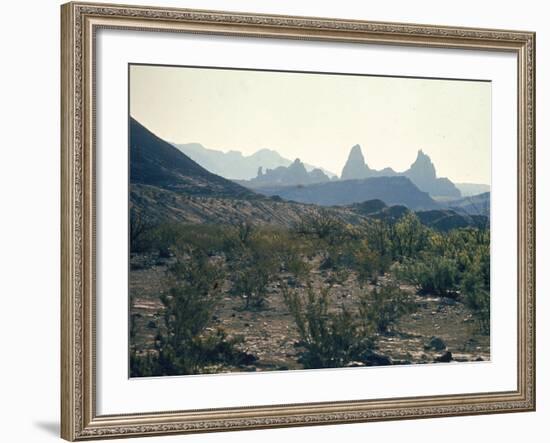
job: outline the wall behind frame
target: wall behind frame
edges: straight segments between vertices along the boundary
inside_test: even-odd
[[[2,47],[2,68],[0,72],[0,197],[0,288],[1,300],[0,335],[3,339],[2,360],[0,367],[0,411],[2,415],[0,433],[7,442],[59,441],[59,106],[59,0],[29,0],[4,4],[2,14],[6,18],[0,28]],[[542,441],[550,410],[550,382],[544,375],[550,371],[550,359],[545,345],[550,338],[550,324],[545,317],[550,310],[543,265],[550,262],[550,234],[544,227],[550,224],[550,200],[546,195],[550,186],[550,175],[546,171],[550,164],[550,128],[539,123],[537,128],[538,163],[537,240],[538,272],[537,293],[538,392],[536,413],[421,420],[230,433],[136,439],[145,442],[246,442],[313,441],[320,442],[373,440],[391,442],[406,438],[410,443],[481,441]],[[242,0],[127,0],[134,4],[332,17],[356,19],[529,30],[537,32],[537,121],[542,122],[550,120],[550,84],[541,80],[550,77],[550,41],[545,4],[536,0],[483,2],[468,0],[445,7],[433,0],[420,1],[390,0],[383,2],[276,0],[257,2]]]

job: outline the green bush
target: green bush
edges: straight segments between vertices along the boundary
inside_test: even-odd
[[[394,252],[393,244],[391,240],[391,236],[393,231],[389,224],[382,220],[370,220],[363,228],[365,233],[364,236],[369,249],[375,252],[382,257],[387,257],[390,262],[396,257],[393,256]]]
[[[245,302],[244,310],[252,307],[256,308],[260,308],[266,303],[267,295],[267,288],[270,278],[270,274],[267,268],[258,263],[257,266],[248,265],[241,270],[236,272],[234,276],[233,293],[240,295],[244,298]]]
[[[299,252],[295,250],[291,250],[283,259],[283,265],[284,269],[293,275],[296,281],[296,282],[306,283],[311,269],[310,265],[304,260]]]
[[[428,241],[429,230],[423,226],[417,216],[413,212],[408,212],[394,225],[389,227],[392,246],[394,250],[394,255],[400,258],[406,257],[411,258],[416,258],[426,248]]]
[[[429,254],[424,254],[416,260],[408,259],[398,268],[398,274],[401,279],[416,286],[420,294],[431,294],[443,296],[454,297],[458,295],[460,276],[457,265],[456,260],[443,257],[434,256]]]
[[[461,286],[461,291],[466,305],[472,312],[478,321],[482,333],[487,334],[490,332],[490,295],[489,286],[484,275],[482,263],[478,262],[464,274]]]
[[[274,251],[278,239],[276,234],[272,233],[257,233],[248,240],[247,244],[241,251],[239,256],[235,258],[234,262],[231,269],[233,282],[232,293],[243,297],[245,301],[244,309],[257,308],[263,307],[267,301],[267,288],[273,277],[280,269],[281,265],[279,257]]]
[[[361,286],[362,286],[368,283],[377,283],[378,277],[384,274],[389,270],[391,263],[391,258],[387,255],[382,256],[375,249],[371,249],[368,245],[368,243],[365,243],[358,247],[354,253],[353,269],[357,272],[357,278]]]
[[[134,207],[130,208],[129,221],[129,235],[130,251],[134,253],[148,252],[153,248],[154,229],[154,223],[146,217],[142,212]]]
[[[417,306],[410,294],[405,291],[400,289],[398,285],[394,283],[387,283],[370,291],[366,291],[361,294],[359,301],[359,312],[360,318],[368,325],[364,328],[372,328],[379,333],[383,333],[387,332],[390,326],[394,324],[403,316],[417,311]]]
[[[305,350],[301,355],[300,362],[307,368],[328,368],[341,367],[352,361],[360,359],[366,353],[371,352],[374,346],[374,340],[361,326],[356,317],[350,310],[343,306],[335,312],[329,310],[331,306],[328,289],[321,289],[317,294],[310,285],[304,296],[283,286],[283,295],[286,303],[294,319],[300,335],[301,343]]]

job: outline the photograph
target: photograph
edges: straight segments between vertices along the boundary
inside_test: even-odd
[[[58,278],[60,299],[59,316],[41,309],[39,314],[59,323],[60,436],[68,441],[258,430],[266,442],[292,427],[357,428],[379,441],[424,418],[423,441],[446,435],[460,439],[465,416],[535,411],[537,407],[536,304],[536,45],[537,21],[518,21],[515,8],[505,21],[488,6],[473,18],[467,8],[443,18],[440,9],[418,5],[409,10],[381,4],[388,14],[355,5],[356,14],[331,3],[331,9],[284,7],[280,1],[242,11],[238,5],[225,11],[208,1],[199,9],[180,4],[145,5],[70,2],[60,6],[58,39],[59,112],[42,112],[44,127],[51,116],[59,120],[60,161],[53,167],[37,162],[44,171],[55,171],[60,180],[41,180],[39,188],[21,180],[21,171],[12,166],[13,184],[27,184],[33,195],[54,182],[58,193],[60,254]],[[26,197],[20,206],[43,215],[47,200]],[[504,426],[486,426],[488,418],[479,421],[478,434],[485,437]],[[332,436],[304,431],[315,440],[335,440]],[[19,217],[21,207],[13,218],[39,226],[35,217]],[[525,427],[518,425],[512,435],[521,441]],[[450,417],[462,424],[449,432]],[[18,248],[28,262],[30,248]],[[13,295],[27,281],[19,277]]]
[[[349,72],[315,72],[129,63],[128,70],[128,372],[130,378],[405,365],[484,364],[491,361],[491,223],[492,81],[485,79],[457,79],[361,74]]]

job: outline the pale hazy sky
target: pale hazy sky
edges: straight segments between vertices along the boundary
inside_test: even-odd
[[[490,82],[292,73],[133,65],[130,69],[130,114],[158,136],[170,142],[185,143],[197,142],[208,148],[225,151],[236,150],[248,155],[262,148],[274,149],[290,160],[299,158],[304,162],[325,168],[339,175],[353,145],[360,144],[367,163],[372,169],[391,167],[397,171],[408,169],[420,148],[430,156],[440,177],[447,177],[455,182],[490,183],[491,141],[491,86]]]

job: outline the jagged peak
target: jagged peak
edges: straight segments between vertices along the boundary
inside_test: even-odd
[[[354,179],[358,179],[367,178],[370,171],[365,161],[360,144],[355,144],[351,149],[346,162],[342,171],[341,177],[343,180]]]
[[[289,170],[299,170],[305,172],[307,172],[305,166],[299,158],[296,158],[288,167]]]
[[[411,165],[411,168],[416,167],[420,165],[425,165],[431,168],[435,168],[431,159],[422,149],[419,149],[415,160]]]
[[[351,159],[355,161],[361,160],[364,164],[365,162],[364,157],[361,146],[359,144],[355,144],[351,149],[348,156],[348,161]]]
[[[431,161],[430,157],[421,149],[419,149],[417,153],[417,155],[416,159],[427,159]]]

